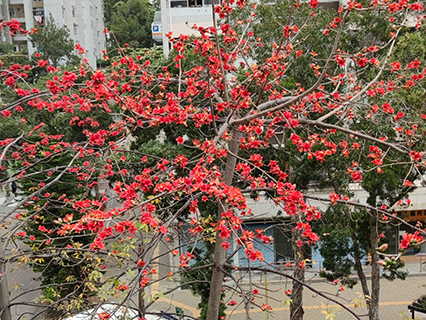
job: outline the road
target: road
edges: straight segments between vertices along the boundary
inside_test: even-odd
[[[392,282],[385,279],[381,279],[380,314],[380,319],[386,320],[411,319],[411,314],[406,307],[426,292],[426,273],[415,272],[405,280],[396,280]],[[259,292],[255,301],[260,305],[266,303],[272,307],[272,311],[266,312],[255,307],[250,310],[251,319],[263,319],[267,320],[278,319],[288,319],[289,315],[288,298],[284,291],[291,289],[291,282],[275,277],[265,280],[262,274],[255,275],[252,289],[256,288]],[[339,290],[340,285],[325,282],[312,274],[311,286],[322,293],[327,293],[359,315],[365,315],[360,319],[366,319],[367,309],[360,293],[362,288],[358,285],[351,289]],[[335,320],[351,320],[356,318],[337,304],[329,302],[317,294],[305,289],[304,294],[304,301],[305,319],[326,319],[326,312],[335,314]],[[187,290],[180,290],[171,297],[163,297],[153,305],[152,310],[174,313],[176,307],[182,308],[187,316],[199,317],[199,311],[197,307],[199,299],[195,297]],[[240,295],[228,293],[225,299],[237,301],[237,306],[228,307],[227,314],[234,320],[242,320],[247,318],[241,302]],[[426,315],[416,313],[417,319],[426,319]],[[153,288],[155,294],[162,290],[161,286]],[[249,289],[248,284],[243,284],[244,289]],[[361,306],[354,308],[357,301]],[[416,263],[412,268],[419,267]]]

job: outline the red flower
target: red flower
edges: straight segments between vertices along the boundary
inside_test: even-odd
[[[308,3],[309,7],[316,8],[318,7],[318,2],[319,4],[318,0],[310,0]]]
[[[359,171],[353,171],[351,175],[352,179],[358,182],[362,179],[362,176]]]
[[[230,246],[229,242],[226,241],[222,243],[221,246],[222,247],[226,249],[227,250],[229,250]]]
[[[5,82],[6,85],[10,86],[14,86],[16,81],[15,80],[13,77],[8,77]]]
[[[262,312],[263,311],[272,310],[272,307],[267,304],[263,303],[261,307]]]
[[[98,315],[100,320],[108,320],[111,316],[111,315],[105,312],[103,313],[102,313]]]
[[[335,60],[339,65],[343,67],[343,65],[344,67],[346,63],[346,59],[344,59],[341,55],[337,55],[335,59]]]
[[[408,249],[408,248],[416,246],[418,243],[423,241],[423,237],[418,235],[420,233],[416,232],[413,234],[406,234],[402,235],[403,240],[401,242],[399,246],[403,249]]]
[[[5,118],[7,118],[11,116],[12,114],[9,110],[5,110],[1,112],[1,115]]]
[[[124,284],[120,284],[117,288],[118,291],[123,291],[128,290],[129,286],[128,286]]]

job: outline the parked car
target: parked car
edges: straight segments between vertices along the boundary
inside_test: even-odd
[[[98,307],[84,311],[80,313],[73,315],[65,320],[126,320],[137,320],[139,316],[138,311],[132,308],[126,308],[126,306],[122,306],[111,304],[103,304]],[[163,320],[168,319],[162,316],[150,315],[145,315],[145,320]],[[105,314],[105,317],[102,315]]]

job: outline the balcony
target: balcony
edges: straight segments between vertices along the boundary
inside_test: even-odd
[[[13,41],[16,42],[28,41],[28,36],[24,34],[20,33],[18,33],[13,37]]]
[[[25,19],[25,17],[11,17],[11,19],[13,19],[21,23],[22,24],[26,22]]]

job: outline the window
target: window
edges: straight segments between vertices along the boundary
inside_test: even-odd
[[[34,18],[38,23],[42,24],[44,20],[44,9],[42,8],[33,8],[33,14]]]
[[[76,10],[75,6],[72,6],[72,17],[74,18],[76,15]]]
[[[184,7],[188,7],[188,4],[186,0],[172,0],[170,3],[172,8],[175,7],[179,7],[177,8]]]
[[[13,8],[9,8],[9,14],[11,18],[14,18],[15,16],[15,9]]]
[[[204,4],[205,6],[210,5],[211,7],[212,1],[212,0],[204,0]],[[214,0],[214,4],[219,4],[220,1],[218,0]]]
[[[274,227],[273,230],[274,243],[273,241],[275,252],[275,261],[279,262],[282,261],[288,261],[294,259],[294,253],[292,245],[292,236],[290,231],[283,228],[278,227]]]
[[[199,7],[203,5],[203,0],[171,0],[170,5],[171,3],[171,7]],[[206,5],[210,4],[211,6],[211,0],[204,0],[204,4]],[[219,2],[219,0],[215,0],[215,3],[218,4]]]
[[[77,35],[77,24],[73,24],[73,31],[74,35]]]

